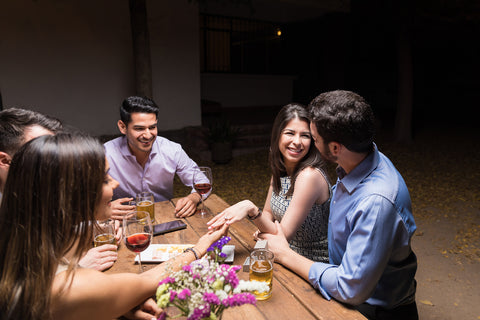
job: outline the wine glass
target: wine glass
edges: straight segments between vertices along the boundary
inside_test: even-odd
[[[199,194],[201,198],[201,208],[197,213],[204,217],[207,213],[207,210],[205,208],[203,199],[204,195],[208,193],[212,189],[212,185],[213,181],[211,168],[207,167],[198,167],[194,169],[193,180],[193,184],[195,189]]]
[[[140,252],[144,251],[150,244],[153,236],[153,232],[152,224],[149,213],[144,211],[134,211],[125,215],[123,221],[123,225],[124,239],[126,247],[133,252],[138,256],[139,266],[139,273],[141,273],[143,269],[142,269]]]

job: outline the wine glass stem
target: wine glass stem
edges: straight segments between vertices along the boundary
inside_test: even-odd
[[[140,253],[137,253],[139,264],[139,273],[142,273],[143,269],[142,270],[141,258]]]

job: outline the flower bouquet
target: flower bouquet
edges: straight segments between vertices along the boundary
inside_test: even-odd
[[[208,250],[210,254],[185,266],[179,271],[161,281],[157,289],[156,296],[158,306],[162,308],[173,306],[177,308],[181,313],[175,317],[185,316],[189,320],[207,319],[211,320],[220,319],[225,309],[229,307],[240,306],[244,304],[256,304],[256,297],[247,291],[255,291],[261,292],[268,291],[268,285],[263,282],[238,280],[237,273],[242,266],[221,264],[218,260],[224,258],[221,252],[222,248],[231,238],[224,237],[212,245]],[[169,316],[164,312],[159,319],[165,319]]]

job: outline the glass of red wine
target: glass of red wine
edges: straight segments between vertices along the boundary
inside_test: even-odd
[[[153,236],[153,232],[152,224],[149,213],[144,211],[132,211],[124,216],[123,223],[123,227],[124,239],[126,247],[133,252],[138,256],[139,268],[139,274],[143,271],[141,263],[141,259],[140,252],[144,251],[150,244]]]
[[[205,207],[203,199],[206,194],[212,189],[212,185],[213,181],[211,168],[207,167],[196,167],[193,176],[193,184],[195,189],[199,194],[201,198],[201,208],[197,212],[198,215],[204,216],[208,213]]]

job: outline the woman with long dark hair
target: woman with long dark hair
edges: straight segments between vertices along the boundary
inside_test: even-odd
[[[9,172],[0,209],[0,311],[3,319],[111,319],[125,314],[137,306],[134,316],[138,318],[150,319],[158,316],[160,311],[149,297],[153,295],[160,280],[172,272],[193,261],[195,257],[190,251],[141,274],[105,274],[96,270],[78,267],[78,261],[91,245],[95,221],[107,218],[111,215],[111,197],[118,183],[110,177],[103,147],[96,139],[82,135],[58,134],[54,136],[43,136],[26,143],[14,156]],[[199,254],[205,254],[208,247],[226,232],[224,228],[207,234],[200,238],[194,249]]]
[[[291,103],[281,109],[274,122],[272,131],[269,158],[272,174],[271,184],[267,196],[263,211],[258,208],[249,200],[242,201],[228,208],[207,223],[213,228],[224,224],[228,225],[247,217],[254,221],[260,232],[265,233],[276,233],[275,220],[279,221],[292,249],[304,256],[315,261],[328,262],[328,250],[327,235],[329,208],[329,202],[331,194],[331,187],[323,168],[324,164],[318,151],[315,147],[310,132],[310,122],[307,111],[304,106],[296,103]]]

